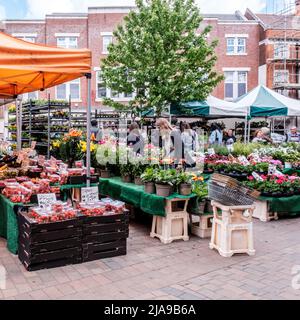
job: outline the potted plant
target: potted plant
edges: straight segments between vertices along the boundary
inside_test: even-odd
[[[120,167],[120,171],[122,179],[123,182],[128,183],[132,183],[132,179],[133,165],[130,163],[126,164],[121,164]]]
[[[176,181],[177,179],[176,183],[178,186],[178,190],[180,195],[187,196],[191,194],[192,192],[192,182],[191,184],[192,179],[191,175],[185,172],[180,172],[177,174]]]
[[[156,190],[156,194],[162,197],[166,197],[170,196],[173,192],[173,188],[176,182],[177,177],[177,171],[174,169],[170,169],[166,170],[158,170],[155,175]]]
[[[97,147],[96,158],[96,160],[99,166],[100,176],[102,178],[107,179],[111,177],[111,169],[113,166],[117,161],[117,157],[116,142],[110,139],[107,139],[100,142]]]
[[[151,168],[147,168],[141,176],[142,181],[144,184],[145,188],[145,192],[149,194],[154,194],[155,192],[155,175],[157,170],[153,169],[155,168],[149,167]]]
[[[142,186],[143,184],[143,182],[141,176],[144,173],[145,169],[145,165],[140,164],[136,164],[134,165],[133,166],[133,173],[132,171],[134,178],[134,183],[139,186]]]

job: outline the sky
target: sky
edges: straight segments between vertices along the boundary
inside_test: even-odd
[[[86,12],[88,6],[98,6],[109,5],[113,6],[120,5],[133,5],[135,0],[0,0],[0,19],[31,19],[44,18],[45,14],[56,12]],[[262,12],[266,13],[277,12],[283,7],[285,2],[290,2],[294,0],[208,0],[195,0],[200,6],[202,13],[233,13],[237,10],[244,12],[247,7],[256,12]]]

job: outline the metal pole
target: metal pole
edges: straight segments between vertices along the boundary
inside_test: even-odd
[[[90,145],[91,147],[91,110],[91,79],[92,75],[91,74],[87,74],[86,76],[87,80],[87,85],[88,89],[87,91],[88,95],[87,100],[87,150],[86,159],[87,177],[87,187],[90,187],[91,185],[91,150]]]
[[[247,141],[247,134],[248,120],[248,116],[246,115],[245,119],[245,123],[244,138],[244,142],[246,145]]]
[[[248,123],[248,143],[250,143],[251,129],[251,119]]]

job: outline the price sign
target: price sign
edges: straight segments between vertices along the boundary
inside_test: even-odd
[[[82,202],[89,203],[91,203],[99,201],[99,191],[98,187],[93,187],[89,188],[82,188],[81,191],[81,198]]]
[[[238,157],[239,162],[242,164],[246,166],[250,165],[250,163],[245,156],[242,156]]]
[[[44,208],[46,208],[50,206],[56,202],[57,201],[56,196],[53,192],[52,194],[37,194],[38,202],[39,207]]]
[[[255,180],[263,182],[261,181],[264,181],[263,178],[259,177],[261,176],[255,172],[253,172],[252,175],[255,179]]]
[[[276,174],[277,170],[277,169],[276,165],[272,164],[269,164],[268,173],[268,175],[272,175]]]

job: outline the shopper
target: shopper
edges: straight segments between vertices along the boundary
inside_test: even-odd
[[[234,149],[234,142],[235,144],[237,140],[232,129],[229,130],[224,133],[224,137],[223,140],[225,145],[229,151],[233,151]]]
[[[212,145],[222,145],[223,141],[223,135],[221,130],[217,124],[213,123],[211,126],[211,133],[209,139],[209,144]]]
[[[135,122],[134,121],[131,125],[130,124],[129,131],[127,139],[127,145],[132,148],[134,152],[139,154],[143,154],[144,144],[143,138],[141,133],[139,125]]]
[[[98,121],[96,120],[92,120],[91,123],[91,138],[93,141],[97,141],[97,142],[101,140],[101,130],[99,130],[98,123]]]
[[[183,152],[185,161],[188,167],[194,167],[196,164],[194,158],[195,153],[199,151],[199,137],[196,131],[192,130],[189,124],[185,122],[182,127],[183,127],[183,131],[181,135],[183,144]]]
[[[273,140],[267,135],[267,131],[262,129],[255,131],[255,135],[254,138],[252,142],[257,143],[273,143]]]
[[[174,159],[175,165],[179,164],[183,154],[181,134],[179,129],[173,128],[169,121],[163,118],[161,118],[156,121],[156,127],[157,129],[155,133],[151,138],[154,139],[153,144],[163,149],[163,158]]]
[[[300,133],[298,131],[297,126],[296,128],[295,126],[291,128],[289,133],[287,135],[287,142],[293,142],[300,143]]]

